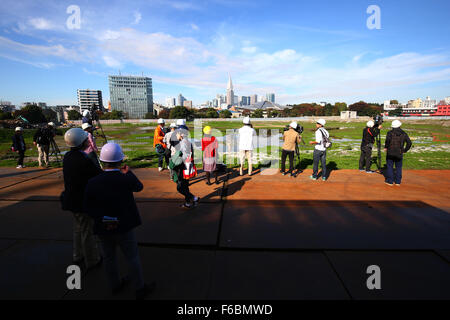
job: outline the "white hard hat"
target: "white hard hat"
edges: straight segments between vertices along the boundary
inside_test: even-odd
[[[321,126],[325,126],[326,122],[327,121],[323,119],[319,119],[317,122],[317,123],[323,125]]]
[[[185,119],[178,119],[176,123],[177,126],[182,126],[186,125],[186,123]]]
[[[15,131],[22,131],[23,130],[22,127],[17,127],[16,126]]]
[[[297,122],[294,121],[290,123],[290,127],[293,127],[291,128],[296,129],[298,125]]]
[[[124,159],[124,155],[121,148],[118,144],[114,143],[106,143],[102,148],[100,154],[100,160],[103,162],[112,162],[110,163],[118,162],[122,161]]]
[[[81,127],[84,131],[86,129],[92,127],[89,123],[88,123],[83,123]]]
[[[157,123],[160,124],[164,124],[165,122],[165,120],[161,118],[159,119],[158,119]]]
[[[370,120],[371,121],[368,121],[366,125],[368,126],[366,127],[373,128],[374,126],[374,121]]]
[[[89,111],[88,110],[84,110],[82,115],[85,117],[88,115],[89,115]]]
[[[246,124],[250,124],[250,117],[246,117],[243,119],[243,123]]]
[[[403,124],[398,120],[394,120],[391,125],[392,128],[398,128]]]
[[[88,133],[83,130],[80,128],[73,128],[68,130],[65,134],[64,138],[67,145],[71,147],[79,147],[88,137]]]
[[[170,128],[176,128],[177,124],[176,126],[176,123],[171,123],[170,126]]]
[[[56,125],[52,122],[49,122],[48,125],[50,126],[54,126]]]

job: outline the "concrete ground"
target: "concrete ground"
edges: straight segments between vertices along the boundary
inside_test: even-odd
[[[153,169],[136,169],[136,173],[146,188],[135,195],[144,224],[136,230],[145,279],[157,281],[157,289],[148,299],[339,299],[450,299],[450,171],[405,171],[402,187],[388,187],[381,175],[349,170],[332,171],[328,181],[311,181],[308,169],[295,179],[267,169],[252,176],[238,176],[235,171],[222,174],[219,185],[206,186],[202,172],[191,184],[191,192],[203,199],[196,209],[186,211],[178,207],[183,199],[176,191],[176,185],[169,180],[167,170],[160,173]],[[134,297],[131,287],[115,297],[109,293],[103,269],[99,268],[83,273],[81,290],[68,290],[66,286],[66,268],[72,263],[72,215],[61,210],[58,198],[63,188],[61,169],[43,170],[28,168],[22,170],[0,168],[0,299],[130,299]],[[367,267],[377,264],[381,271],[381,290],[367,289]],[[126,275],[126,265],[121,257],[121,270]]]

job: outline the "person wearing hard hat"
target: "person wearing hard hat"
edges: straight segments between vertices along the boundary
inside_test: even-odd
[[[326,143],[329,139],[329,133],[324,127],[327,122],[323,119],[319,119],[316,124],[315,141],[310,141],[310,144],[315,146],[313,157],[313,174],[309,177],[313,180],[318,180],[318,172],[319,162],[321,162],[322,170],[322,180],[325,181],[327,180],[326,155]]]
[[[165,120],[161,118],[159,119],[158,120],[158,125],[155,129],[154,134],[154,139],[153,146],[158,154],[158,170],[161,172],[163,169],[163,162],[165,158],[166,163],[167,167],[169,163],[169,158],[165,151],[167,147],[163,140],[166,133],[166,132],[164,128],[165,124]]]
[[[82,114],[82,124],[87,123],[91,125],[91,126],[93,125],[91,117],[89,110],[85,109]]]
[[[94,233],[99,237],[104,256],[105,271],[113,294],[118,293],[124,288],[125,280],[120,278],[115,251],[120,248],[129,265],[130,277],[133,281],[137,299],[142,299],[155,287],[153,282],[151,287],[146,285],[144,281],[142,268],[138,251],[138,247],[134,229],[142,224],[141,218],[135,201],[133,193],[143,191],[143,185],[127,165],[121,165],[125,157],[120,146],[115,143],[107,143],[101,149],[100,160],[103,164],[104,172],[90,180],[86,188],[84,207],[87,213],[94,221]]]
[[[19,169],[24,168],[24,160],[26,148],[26,145],[23,136],[23,130],[20,126],[15,128],[15,133],[12,138],[12,146],[11,148],[13,152],[17,152],[19,155],[18,163],[16,168]]]
[[[93,134],[93,126],[88,123],[83,123],[81,127],[84,131],[88,133],[88,147],[84,150],[83,150],[87,155],[94,163],[94,164],[100,168],[100,164],[97,157],[98,147],[97,149],[95,138]]]
[[[173,134],[177,128],[176,123],[171,123],[170,126],[170,132],[166,133],[163,139],[164,144],[166,144],[166,148],[165,150],[167,158],[168,156],[169,162],[167,163],[170,163],[170,159],[173,154],[175,153],[175,149],[172,144],[176,139],[177,138]],[[172,180],[172,171],[169,167],[169,175]]]
[[[402,170],[403,154],[407,153],[411,147],[412,143],[407,133],[400,128],[402,124],[399,120],[394,120],[391,125],[392,129],[387,134],[385,142],[385,150],[387,154],[386,158],[387,164],[386,179],[385,183],[390,186],[393,186],[395,182],[395,186],[400,186],[402,179]],[[394,170],[394,165],[395,167],[395,173]]]
[[[45,163],[45,167],[49,167],[49,154],[50,144],[54,137],[55,136],[54,131],[54,122],[49,122],[46,126],[42,128],[42,127],[37,130],[33,138],[33,144],[37,147],[38,151],[38,158],[39,166],[43,168],[43,162]]]
[[[294,121],[289,124],[289,130],[284,132],[283,137],[284,142],[282,147],[281,164],[281,171],[283,175],[290,174],[292,178],[294,175],[294,160],[295,148],[301,141],[301,137],[296,130],[298,126],[297,122]],[[289,156],[289,171],[285,173],[285,164],[287,156]]]
[[[380,129],[382,129],[382,124],[375,128],[375,124],[373,120],[367,122],[366,126],[363,130],[363,135],[361,145],[361,153],[359,163],[359,169],[362,173],[364,171],[367,173],[375,173],[370,169],[371,165],[372,149],[375,142],[375,138],[380,134]]]
[[[90,179],[102,173],[102,170],[96,166],[94,164],[83,151],[88,145],[88,133],[80,128],[72,128],[67,131],[64,137],[66,144],[70,147],[70,151],[64,155],[63,164],[64,190],[61,195],[62,209],[72,211],[74,218],[73,247],[73,260],[74,264],[80,264],[84,261],[86,268],[90,269],[99,265],[101,261],[96,239],[93,233],[93,229],[94,221],[87,215],[83,205],[85,198],[86,187]]]
[[[243,169],[246,157],[248,161],[248,173],[250,177],[252,174],[252,156],[256,134],[256,132],[253,128],[249,117],[244,117],[243,122],[244,126],[239,129],[239,138],[240,174],[242,177],[243,173]]]
[[[203,154],[203,170],[205,171],[207,180],[206,185],[212,185],[210,179],[212,172],[214,175],[216,185],[219,184],[218,180],[216,163],[217,161],[217,155],[218,143],[215,137],[211,135],[211,130],[212,130],[210,126],[205,126],[204,130],[203,128],[204,135],[201,142]]]

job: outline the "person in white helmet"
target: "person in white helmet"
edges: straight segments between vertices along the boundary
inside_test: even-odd
[[[22,134],[23,130],[20,126],[15,128],[15,133],[12,138],[12,146],[11,148],[13,152],[17,152],[19,156],[18,163],[16,168],[19,169],[24,168],[24,160],[26,148],[26,145]]]
[[[98,235],[104,255],[104,265],[107,277],[113,294],[120,292],[124,287],[126,280],[120,278],[116,255],[116,249],[120,248],[129,265],[129,276],[133,281],[137,299],[143,299],[156,285],[147,286],[144,281],[142,268],[138,251],[138,246],[134,229],[142,224],[141,218],[135,201],[133,193],[143,191],[143,185],[126,164],[122,165],[124,155],[120,146],[115,143],[107,143],[102,147],[99,160],[103,162],[104,172],[90,180],[86,188],[86,193],[84,205],[86,211],[94,220],[94,234]]]
[[[362,173],[364,171],[367,173],[375,173],[370,169],[371,165],[372,151],[374,143],[376,138],[380,133],[380,129],[382,129],[382,124],[376,127],[374,122],[375,121],[371,120],[367,122],[366,126],[363,130],[363,135],[361,145],[361,153],[359,163],[359,169]]]
[[[167,153],[166,152],[167,146],[163,141],[166,131],[164,127],[165,125],[165,120],[161,118],[159,119],[158,120],[158,125],[155,129],[154,134],[154,139],[153,146],[158,154],[158,170],[161,171],[163,170],[163,161],[166,160],[166,166],[170,165],[169,164],[169,158]]]
[[[45,167],[49,167],[49,154],[50,144],[53,139],[55,135],[54,130],[54,122],[50,122],[44,127],[40,127],[36,132],[33,138],[33,144],[37,147],[38,151],[38,158],[39,166],[43,168],[43,163],[45,163]]]
[[[166,156],[168,157],[169,161],[168,163],[170,163],[170,159],[173,154],[175,153],[175,149],[172,145],[172,138],[173,134],[177,128],[176,123],[171,123],[170,126],[170,131],[167,133],[165,135],[163,139],[164,144],[166,144]],[[172,171],[169,167],[169,174],[171,181],[172,179]],[[175,141],[176,138],[177,137],[173,137]]]
[[[321,162],[322,170],[322,180],[325,181],[327,180],[326,155],[326,142],[329,138],[329,133],[324,127],[327,122],[323,119],[319,119],[316,124],[315,141],[310,141],[310,145],[315,145],[313,156],[313,174],[309,177],[313,180],[318,180],[318,172],[319,162]]]
[[[407,133],[400,128],[402,124],[399,120],[394,120],[391,125],[392,129],[387,134],[385,142],[385,152],[387,153],[386,160],[387,162],[386,179],[385,183],[390,186],[393,186],[395,182],[395,186],[400,186],[402,179],[402,169],[403,155],[408,152],[412,145],[412,143]],[[393,170],[395,165],[395,171]]]
[[[97,155],[98,149],[96,145],[96,141],[94,136],[93,133],[93,126],[87,123],[83,123],[81,127],[84,131],[88,133],[88,147],[84,150],[83,150],[87,155],[94,163],[94,164],[100,168],[100,163],[99,163]]]
[[[281,171],[283,175],[290,174],[292,178],[295,176],[293,171],[294,169],[294,157],[296,144],[297,145],[301,143],[301,137],[296,130],[298,126],[297,122],[294,121],[289,124],[289,130],[284,132],[283,137],[284,142],[282,147],[281,164]],[[289,156],[289,171],[285,173],[285,164],[287,156]]]
[[[90,110],[84,110],[82,114],[82,124],[87,123],[91,125],[91,126],[93,125],[91,115],[89,111]]]
[[[248,173],[250,177],[252,174],[252,158],[253,152],[256,136],[256,132],[253,128],[249,117],[244,117],[243,122],[244,126],[239,129],[239,139],[240,175],[243,176],[243,169],[245,162],[246,157],[248,161]]]
[[[83,151],[88,146],[88,134],[80,128],[73,128],[66,131],[64,138],[71,150],[64,155],[63,164],[64,190],[61,195],[62,209],[73,212],[74,221],[73,244],[73,260],[74,264],[80,264],[84,261],[85,267],[89,269],[98,266],[101,262],[101,257],[98,248],[96,239],[93,233],[93,229],[94,221],[86,213],[83,207],[84,198],[87,184],[90,179],[102,173],[101,169],[95,166]]]

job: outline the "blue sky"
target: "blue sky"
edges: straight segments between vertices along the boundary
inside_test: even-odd
[[[351,0],[333,1],[296,1],[202,0],[189,2],[181,0],[113,1],[46,1],[42,3],[34,1],[1,0],[0,5],[0,100],[12,101],[16,105],[26,101],[43,101],[50,105],[63,104],[76,104],[76,89],[81,88],[102,89],[105,103],[109,98],[107,75],[116,73],[150,76],[153,80],[154,101],[164,103],[167,97],[175,97],[180,93],[197,104],[210,100],[218,93],[225,94],[228,72],[232,75],[236,95],[275,93],[277,102],[284,104],[325,101],[330,102],[343,101],[351,103],[361,100],[379,102],[389,99],[397,99],[403,102],[413,98],[430,96],[438,101],[450,95],[450,27],[448,21],[450,2],[446,0],[410,1]],[[366,23],[370,15],[366,11],[369,5],[378,5],[381,11],[381,30],[368,30]],[[70,15],[66,11],[71,4],[80,7],[81,29],[68,29],[66,22]]]

